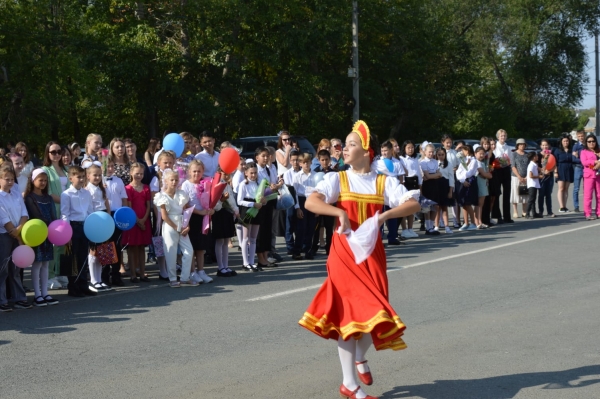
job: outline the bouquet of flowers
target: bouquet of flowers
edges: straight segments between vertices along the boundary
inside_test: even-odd
[[[204,178],[196,187],[196,195],[201,204],[204,209],[210,209],[210,195],[212,183],[212,178]],[[209,230],[210,226],[210,215],[204,215],[202,225],[202,230],[203,234],[207,234]]]
[[[267,201],[277,198],[278,192],[273,192],[269,186],[269,183],[267,179],[263,179],[260,183],[257,190],[255,198],[255,202],[261,202],[264,197]],[[243,223],[247,223],[250,219],[255,217],[258,213],[258,209],[253,207],[248,210],[244,218]]]
[[[510,156],[509,158],[508,154],[504,154],[500,157],[496,158],[496,159],[499,163],[500,167],[505,167],[509,165],[510,165]]]

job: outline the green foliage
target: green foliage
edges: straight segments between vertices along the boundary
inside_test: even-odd
[[[164,131],[214,131],[221,140],[250,135],[270,135],[283,128],[317,141],[322,137],[344,137],[352,123],[352,80],[345,75],[351,63],[351,2],[344,0],[256,0],[150,1],[145,3],[128,0],[27,0],[0,2],[0,129],[3,139],[22,140],[41,148],[50,138],[65,143],[72,140],[83,141],[88,133],[96,132],[109,139],[115,136],[133,137],[143,147],[149,136],[161,136]],[[582,42],[597,26],[600,10],[597,0],[359,0],[360,91],[361,116],[380,138],[439,140],[443,132],[466,138],[492,134],[501,127],[514,136],[536,137],[551,132],[569,131],[580,123],[572,110],[582,99],[587,64]]]

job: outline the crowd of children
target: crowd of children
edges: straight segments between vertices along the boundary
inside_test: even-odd
[[[316,156],[298,149],[288,131],[282,131],[276,148],[258,146],[252,159],[241,159],[236,172],[220,177],[226,186],[222,196],[212,209],[203,199],[207,180],[219,170],[214,136],[205,131],[198,141],[190,133],[182,133],[186,146],[179,159],[171,150],[147,150],[143,163],[136,162],[135,153],[127,155],[131,141],[114,138],[106,150],[102,150],[102,137],[94,133],[87,137],[83,157],[70,151],[80,151],[77,144],[63,148],[53,141],[46,145],[43,168],[34,168],[24,143],[19,143],[20,150],[0,159],[0,305],[0,311],[58,304],[47,291],[63,281],[70,296],[94,295],[125,284],[122,279],[127,264],[131,283],[147,282],[145,253],[147,246],[159,269],[159,279],[167,281],[171,287],[195,286],[214,281],[203,269],[208,254],[217,261],[217,277],[232,277],[238,275],[228,260],[235,236],[243,259],[240,270],[255,272],[277,266],[279,256],[275,249],[275,237],[285,237],[287,253],[294,260],[313,259],[320,249],[329,254],[336,218],[311,212],[305,206],[307,199],[326,175],[347,170],[342,154],[342,143],[340,139],[320,140]],[[404,240],[418,237],[413,222],[419,217],[425,235],[452,234],[452,227],[461,231],[487,228],[496,222],[489,214],[500,193],[494,182],[494,138],[485,138],[474,148],[444,135],[440,149],[425,141],[419,148],[409,139],[400,146],[393,138],[383,142],[372,167],[391,176],[408,190],[420,190],[421,213],[387,221],[387,245],[400,245]],[[20,232],[26,221],[35,218],[48,224],[57,219],[67,220],[73,231],[72,240],[63,248],[57,248],[47,241],[35,248],[35,259],[31,271],[34,301],[29,304],[22,282],[22,272],[10,261],[12,250],[22,243]],[[84,221],[93,212],[113,213],[125,206],[132,208],[136,216],[135,227],[125,232],[118,230],[105,243],[90,243],[84,232]],[[530,153],[527,171],[528,217],[536,217],[535,204],[541,181],[547,173],[542,164],[549,156]],[[264,190],[291,196],[293,203],[281,210],[277,198],[263,194]],[[550,195],[542,191],[541,208]],[[204,149],[198,153],[195,142],[200,143]],[[221,149],[232,145],[224,141]],[[127,262],[121,256],[127,250]],[[464,220],[460,224],[460,207]]]

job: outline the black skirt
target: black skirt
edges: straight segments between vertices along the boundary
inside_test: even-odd
[[[225,209],[222,209],[212,215],[212,235],[214,239],[221,239],[234,237],[236,234],[235,227],[234,218],[232,213]]]
[[[276,204],[276,200],[272,200],[267,202],[261,209],[259,213],[263,213],[260,217],[260,225],[257,242],[256,253],[266,252],[271,250],[272,227],[273,223],[273,212]]]
[[[423,181],[422,188],[422,195],[426,198],[438,204],[442,204],[443,197],[441,194],[440,179],[432,179]]]
[[[497,197],[501,195],[501,171],[498,169],[494,169],[492,172],[492,179],[489,180],[488,191],[489,189],[489,196]]]
[[[449,188],[450,190],[449,180],[443,177],[439,179],[438,178],[439,182],[440,200],[439,205],[444,206],[454,206],[455,202],[454,198],[454,194],[451,198],[448,198]]]
[[[456,181],[456,194],[457,201],[459,206],[472,205],[478,205],[478,189],[477,178],[474,176],[471,177],[466,180],[470,185],[469,187],[465,187],[460,181]]]
[[[419,189],[418,178],[417,176],[407,177],[405,175],[404,180],[404,185],[407,190],[417,190]]]
[[[240,216],[239,220],[243,221],[243,223],[247,224],[256,225],[260,225],[261,223],[263,212],[262,213],[262,208],[258,211],[257,215],[253,218],[248,219],[246,216],[247,213],[250,208],[245,206],[238,205]],[[254,199],[252,199],[244,198],[244,201],[254,202]]]
[[[189,224],[190,230],[188,234],[194,251],[206,251],[209,247],[210,242],[207,234],[202,234],[202,224],[204,216],[196,214],[192,214]]]

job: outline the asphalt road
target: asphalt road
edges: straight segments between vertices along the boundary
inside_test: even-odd
[[[311,261],[285,262],[278,268],[259,273],[241,273],[235,278],[215,278],[214,283],[194,288],[171,289],[154,278],[152,283],[128,287],[91,298],[68,298],[63,291],[51,292],[62,302],[56,306],[0,314],[0,398],[335,398],[341,377],[335,342],[320,339],[296,324],[325,276],[324,254]],[[376,382],[365,391],[380,398],[475,399],[534,398],[600,398],[600,293],[597,254],[600,221],[584,222],[581,214],[566,214],[553,219],[523,221],[487,230],[413,240],[407,245],[388,249],[391,302],[407,326],[404,338],[409,348],[400,352],[371,350],[368,357]],[[239,253],[234,250],[231,265],[241,264]]]

